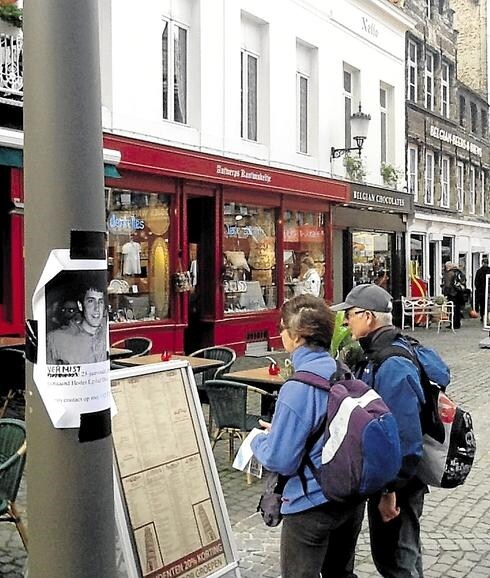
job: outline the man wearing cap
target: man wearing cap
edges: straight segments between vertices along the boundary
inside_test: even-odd
[[[335,311],[345,310],[345,318],[353,337],[359,341],[368,362],[359,372],[359,377],[376,390],[391,410],[398,424],[403,459],[401,469],[396,479],[381,493],[370,498],[368,504],[371,549],[374,563],[382,576],[392,578],[423,578],[419,520],[423,509],[424,498],[427,488],[414,474],[422,453],[422,433],[419,413],[425,400],[417,368],[411,360],[394,355],[388,358],[374,371],[374,361],[381,356],[384,349],[394,344],[406,346],[405,342],[399,338],[399,332],[392,324],[392,297],[385,289],[373,284],[357,285],[349,292],[344,302],[331,307]]]

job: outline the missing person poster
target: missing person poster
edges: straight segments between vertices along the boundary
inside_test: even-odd
[[[38,327],[38,352],[33,374],[35,383],[55,428],[79,428],[81,415],[106,410],[111,406],[108,348],[108,323],[106,303],[107,275],[106,261],[102,259],[93,260],[71,259],[69,250],[59,249],[51,252],[33,297],[33,315]]]

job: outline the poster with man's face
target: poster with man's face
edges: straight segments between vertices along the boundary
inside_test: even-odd
[[[107,284],[107,265],[105,259],[71,259],[69,250],[58,249],[51,252],[33,297],[33,315],[38,327],[38,341],[37,362],[34,366],[34,380],[54,426],[58,428],[71,428],[80,427],[81,416],[108,410],[112,404],[110,388],[108,345]]]

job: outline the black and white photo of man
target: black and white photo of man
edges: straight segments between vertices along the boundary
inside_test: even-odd
[[[79,288],[78,297],[76,301],[80,314],[79,318],[47,333],[46,363],[55,365],[66,364],[83,364],[107,361],[107,324],[106,303],[104,290],[105,274],[98,274],[94,273],[84,280]],[[67,272],[65,276],[71,274]]]

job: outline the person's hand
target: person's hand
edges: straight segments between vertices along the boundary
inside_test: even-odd
[[[381,497],[378,507],[383,522],[388,522],[396,518],[400,513],[400,508],[396,504],[396,492],[389,492],[391,493],[383,494]]]
[[[259,419],[259,425],[266,430],[269,431],[271,430],[271,425],[270,423],[263,420]]]

